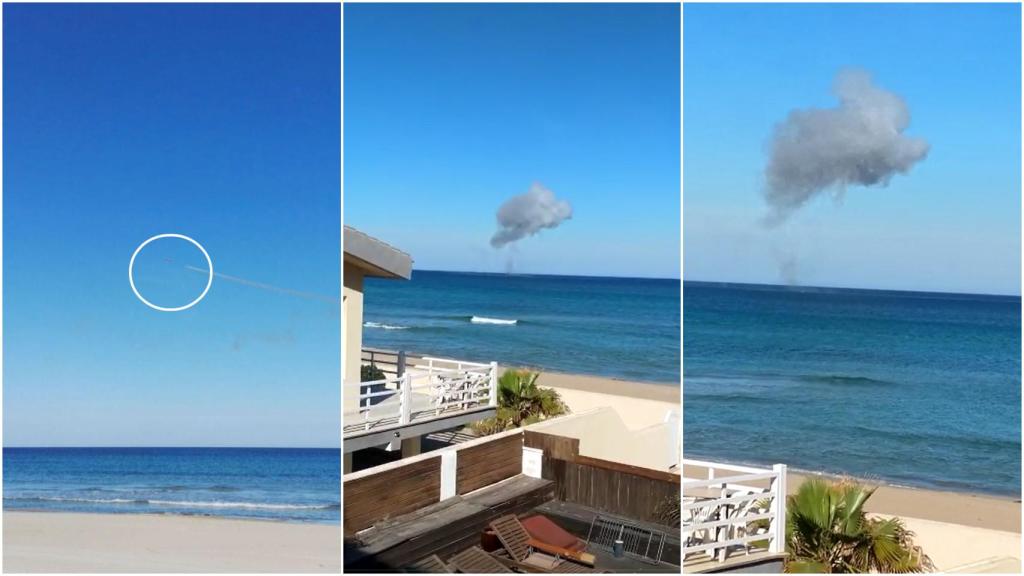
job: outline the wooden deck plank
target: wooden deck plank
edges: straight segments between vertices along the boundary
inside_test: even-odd
[[[490,521],[501,515],[525,512],[553,498],[553,484],[549,481],[520,475],[465,495],[455,497],[387,520],[359,533],[353,541],[353,548],[346,548],[345,570],[353,572],[372,566],[401,566],[413,559],[435,554],[445,558],[479,542],[480,534]]]

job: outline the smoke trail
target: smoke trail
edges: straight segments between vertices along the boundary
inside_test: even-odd
[[[871,77],[866,72],[849,70],[838,73],[833,90],[839,101],[838,108],[793,110],[783,122],[776,126],[770,146],[770,159],[765,170],[766,186],[765,197],[771,212],[765,221],[770,225],[779,224],[811,199],[826,190],[833,189],[841,196],[849,185],[872,186],[886,186],[895,174],[908,172],[914,164],[925,158],[930,145],[922,139],[903,136],[910,122],[910,111],[902,98],[873,84]]]
[[[330,303],[336,305],[340,303],[338,298],[326,295],[295,290],[276,286],[246,279],[221,273],[215,271],[213,275],[217,278],[248,286],[283,294]],[[204,274],[205,275],[210,272],[206,269],[189,265],[183,266],[188,270]]]
[[[502,204],[497,212],[498,230],[493,236],[490,241],[492,247],[499,248],[528,236],[531,236],[546,228],[550,229],[558,226],[564,221],[572,217],[572,208],[568,202],[556,199],[552,191],[535,182],[526,193],[514,196]]]

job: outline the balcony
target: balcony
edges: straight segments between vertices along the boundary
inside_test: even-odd
[[[682,521],[684,573],[746,571],[755,566],[777,567],[776,572],[781,572],[785,551],[786,496],[786,465],[778,464],[768,469],[683,459],[682,504]]]
[[[366,382],[344,382],[343,437],[345,452],[386,444],[393,449],[404,439],[454,427],[493,416],[497,406],[497,362],[480,363],[433,357],[407,357],[404,353],[365,349],[363,353],[363,365],[373,365],[383,372],[384,378]]]

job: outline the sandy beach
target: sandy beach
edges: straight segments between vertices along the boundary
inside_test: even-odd
[[[51,513],[47,512],[4,512],[3,517],[3,568],[5,572],[221,572],[269,572],[340,573],[340,526],[177,516]]]
[[[601,377],[550,372],[542,372],[537,381],[539,386],[555,389],[573,412],[582,412],[606,406],[615,409],[628,428],[639,428],[662,422],[667,411],[681,412],[680,397],[680,389],[677,385],[632,382]]]
[[[1021,500],[987,495],[892,486],[881,484],[868,502],[866,508],[868,512],[956,524],[994,530],[1021,533]],[[789,473],[787,487],[789,493],[794,493],[802,481],[811,475],[798,473]],[[862,480],[864,484],[879,485],[869,480]]]

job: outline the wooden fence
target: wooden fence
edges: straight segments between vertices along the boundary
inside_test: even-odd
[[[464,494],[518,474],[522,471],[523,435],[512,435],[489,442],[464,448],[459,452],[456,468],[456,494]]]
[[[523,432],[518,430],[483,438],[347,475],[344,479],[343,525],[345,534],[353,534],[377,523],[495,483],[520,474],[522,470]]]
[[[344,482],[344,527],[346,533],[353,533],[368,527],[381,520],[410,512],[439,501],[441,478],[441,457],[439,456],[423,459],[398,467],[391,468],[380,473],[369,475]]]
[[[578,504],[615,515],[643,521],[664,524],[670,522],[660,513],[664,508],[671,508],[671,502],[679,500],[681,478],[676,474],[627,465],[580,455],[578,439],[530,431],[525,431],[524,446],[545,450],[542,465],[542,478],[555,481],[555,493],[558,500]]]

